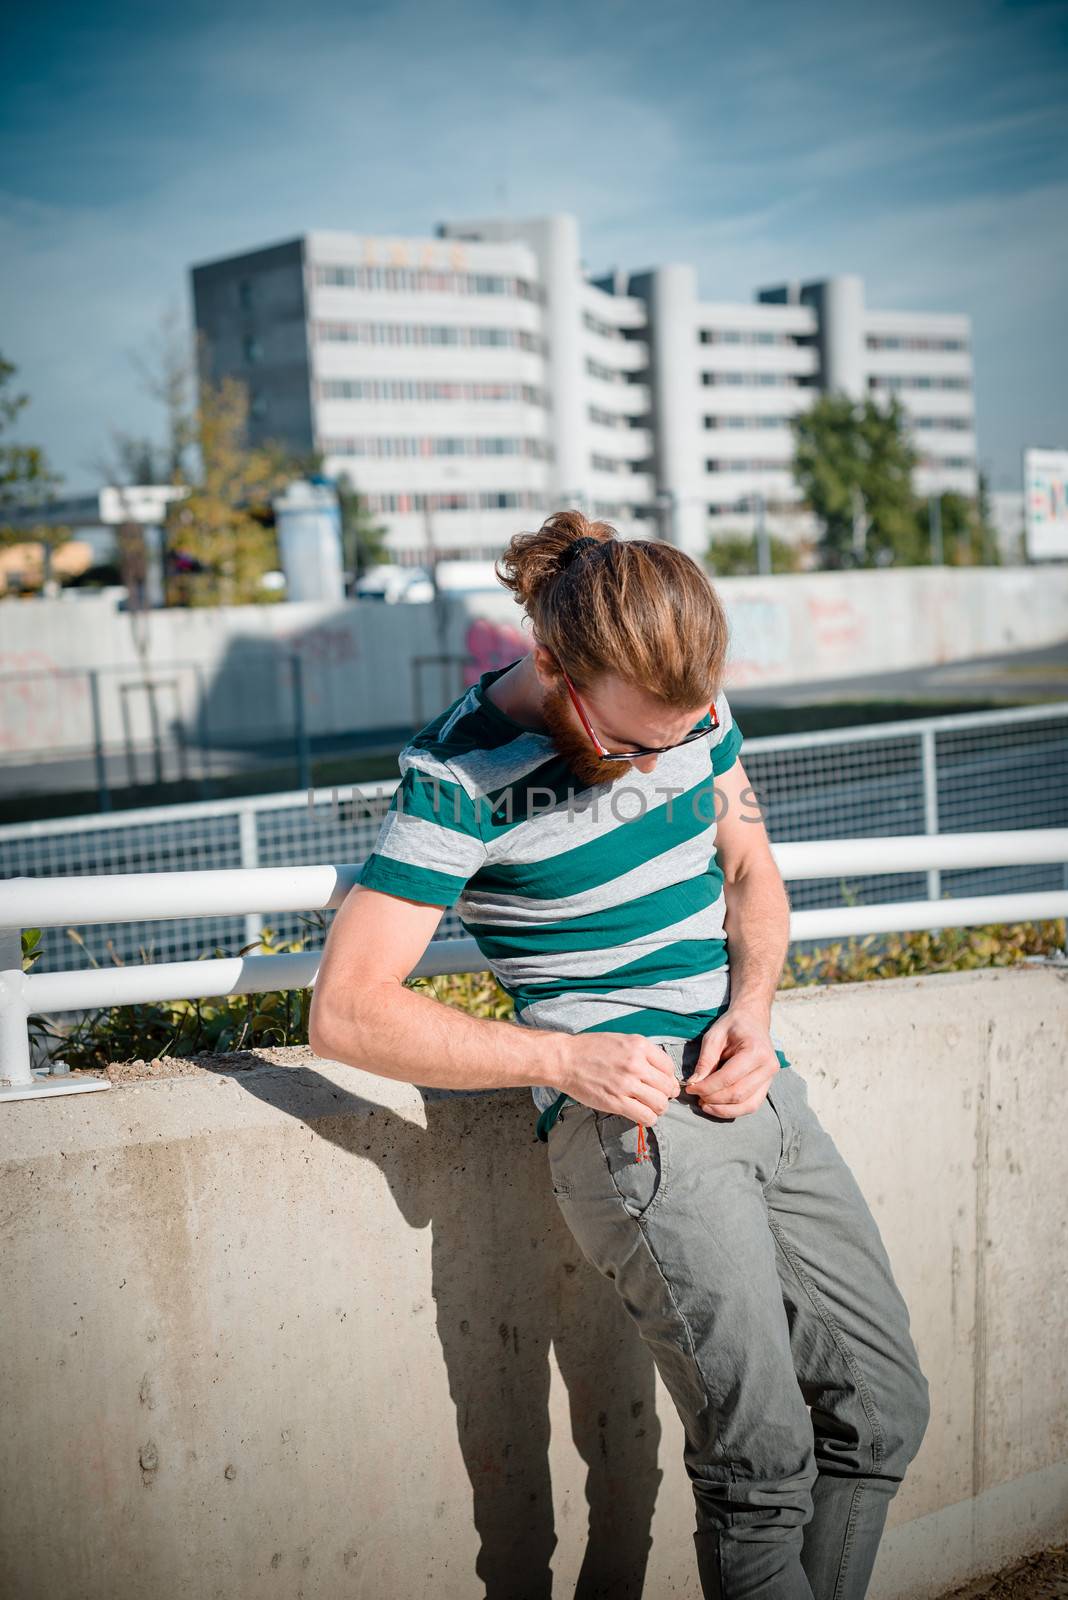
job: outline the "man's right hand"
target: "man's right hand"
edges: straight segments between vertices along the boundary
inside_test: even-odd
[[[681,1087],[668,1052],[643,1036],[609,1032],[568,1035],[563,1048],[563,1069],[553,1079],[572,1099],[595,1110],[623,1116],[644,1126],[652,1126],[671,1100],[679,1095]]]

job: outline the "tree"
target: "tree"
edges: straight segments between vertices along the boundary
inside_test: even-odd
[[[191,430],[198,462],[187,495],[171,504],[166,523],[169,547],[183,556],[186,570],[171,575],[167,603],[202,605],[246,603],[264,599],[261,577],[277,565],[277,544],[273,527],[267,526],[272,496],[282,490],[288,476],[279,450],[247,445],[248,397],[245,385],[226,377],[218,385],[203,380]]]
[[[1000,564],[1000,554],[995,533],[988,520],[988,514],[984,509],[983,478],[979,497],[972,499],[951,491],[940,495],[942,542],[945,564],[957,566],[988,565]],[[931,513],[929,500],[918,507],[918,521],[922,537],[929,549],[931,538]]]
[[[754,575],[758,569],[756,534],[739,531],[726,531],[711,537],[705,556],[705,563],[716,577]],[[800,546],[775,535],[769,535],[772,571],[775,574],[801,571],[803,551]]]
[[[8,548],[22,543],[41,546],[43,578],[48,581],[52,552],[70,539],[70,529],[45,523],[13,526],[9,519],[17,513],[22,517],[43,505],[62,479],[53,472],[42,447],[11,442],[6,436],[30,402],[28,394],[12,392],[11,386],[18,369],[0,355],[0,546]]]
[[[366,498],[357,490],[348,474],[343,474],[334,482],[339,503],[344,566],[357,580],[369,569],[390,559],[386,544],[388,532],[386,527],[375,522],[368,508]]]
[[[365,497],[358,490],[349,474],[343,472],[335,479],[325,479],[323,454],[319,449],[292,458],[293,471],[309,479],[320,479],[332,483],[338,498],[341,527],[343,567],[356,580],[369,569],[390,560],[387,545],[388,529],[374,521]]]
[[[904,410],[895,395],[884,409],[870,397],[858,402],[842,392],[822,396],[811,409],[794,418],[795,476],[808,504],[823,524],[820,554],[826,566],[880,566],[892,561],[910,565],[926,559],[926,542],[917,521],[918,502],[912,486],[912,473],[919,459],[908,436]]]
[[[154,337],[133,357],[143,390],[164,409],[164,439],[114,432],[111,458],[100,464],[103,475],[119,485],[154,483],[186,489],[187,493],[172,501],[164,521],[167,605],[199,605],[262,602],[276,597],[263,591],[261,578],[277,565],[277,543],[272,523],[271,500],[293,473],[287,453],[273,441],[254,448],[248,444],[248,394],[244,385],[231,377],[214,384],[205,374],[197,385],[193,355],[180,315],[173,311],[164,316]],[[138,580],[138,529],[127,529],[124,566],[135,587]]]

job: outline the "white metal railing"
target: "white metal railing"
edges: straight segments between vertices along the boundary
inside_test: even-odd
[[[1065,702],[745,739],[743,757],[772,838],[790,841],[1068,826],[1068,706]],[[393,779],[328,788],[0,825],[0,877],[167,872],[190,865],[214,871],[359,859],[370,851],[397,782]],[[255,943],[266,921],[285,939],[300,931],[296,915],[270,908],[217,917],[211,928],[195,917],[138,923],[110,920],[99,940],[122,961],[140,961],[146,944],[159,962],[194,958],[206,945],[226,948]],[[88,960],[83,947],[51,928],[42,940],[49,971],[81,966]],[[1060,888],[1055,870],[1024,868],[1011,889]],[[922,880],[895,893],[937,899],[941,896],[940,871],[932,866]],[[797,903],[807,909],[831,903],[817,882],[802,889]],[[436,935],[450,938],[459,931],[456,916],[448,911]],[[992,891],[980,869],[968,893]],[[853,888],[868,900],[875,885],[854,880]]]
[[[30,1016],[111,1006],[311,987],[315,979],[321,951],[174,962],[36,974],[21,970],[20,933],[24,927],[258,912],[336,910],[356,881],[358,865],[113,875],[51,879],[16,878],[0,883],[0,1084],[0,1099],[108,1087],[107,1079],[37,1081],[31,1066],[27,1029]],[[966,868],[1068,863],[1068,827],[1006,831],[782,843],[771,847],[786,881]],[[794,941],[879,933],[1068,917],[1068,887],[1061,890],[836,907],[792,912],[789,935]],[[486,970],[487,963],[472,938],[432,941],[412,977]]]

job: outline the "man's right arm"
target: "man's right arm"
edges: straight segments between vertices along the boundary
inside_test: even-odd
[[[316,1054],[384,1076],[429,1087],[475,1089],[543,1085],[556,1086],[580,1102],[651,1125],[680,1090],[668,1057],[639,1035],[607,1033],[573,1035],[477,1017],[406,987],[405,981],[421,959],[445,909],[357,885],[350,893],[333,921],[316,981],[310,1016],[310,1044]]]

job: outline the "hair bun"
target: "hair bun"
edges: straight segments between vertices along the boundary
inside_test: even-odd
[[[559,557],[558,564],[561,570],[566,570],[580,553],[586,548],[599,546],[603,541],[587,535],[583,535],[565,547]]]

